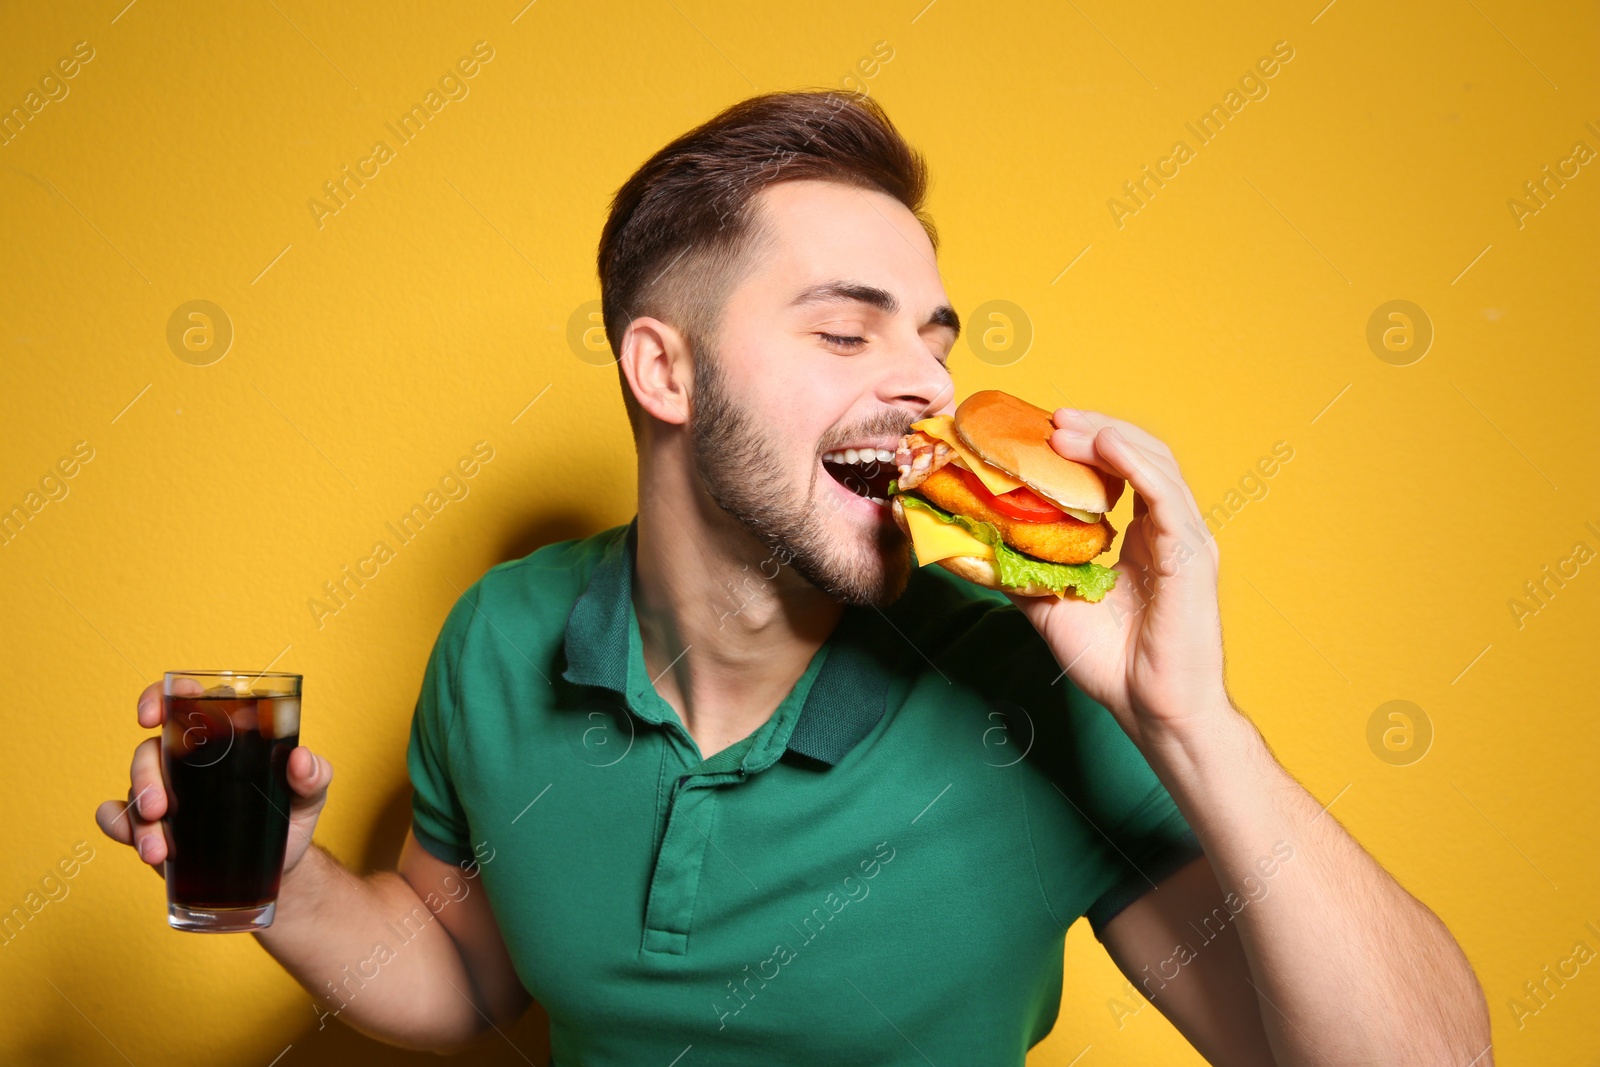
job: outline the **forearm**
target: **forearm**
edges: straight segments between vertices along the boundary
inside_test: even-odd
[[[335,1018],[377,1040],[406,1048],[440,1050],[461,1046],[487,1025],[471,998],[476,996],[470,975],[452,938],[407,881],[392,871],[359,878],[314,845],[282,881],[274,924],[253,936],[321,1004],[322,1026]]]
[[[1182,737],[1146,737],[1146,755],[1200,839],[1215,870],[1249,962],[1267,1033],[1280,1064],[1470,1062],[1489,1045],[1489,1025],[1482,993],[1466,959],[1443,924],[1384,871],[1274,759],[1254,727],[1230,707],[1207,718],[1208,726]]]

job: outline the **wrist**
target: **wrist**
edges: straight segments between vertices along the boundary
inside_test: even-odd
[[[1142,736],[1151,744],[1167,748],[1175,747],[1190,749],[1202,746],[1215,739],[1220,729],[1241,716],[1220,681],[1215,685],[1178,685],[1165,688],[1176,689],[1176,693],[1164,693],[1154,700],[1135,700],[1132,709]]]
[[[1148,762],[1171,791],[1194,789],[1209,790],[1229,780],[1236,780],[1241,770],[1253,763],[1257,753],[1266,752],[1265,744],[1256,728],[1223,694],[1182,718],[1158,720],[1142,729],[1142,750]]]
[[[310,843],[296,862],[285,868],[280,878],[278,897],[281,912],[285,898],[296,902],[315,894],[315,888],[325,871],[328,858],[314,843]]]
[[[319,891],[318,886],[329,858],[311,843],[294,865],[285,867],[280,877],[273,926],[254,932],[254,936],[264,945],[270,945],[291,926],[297,926],[306,915],[314,913]]]

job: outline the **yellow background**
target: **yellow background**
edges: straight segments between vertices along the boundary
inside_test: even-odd
[[[338,768],[319,839],[357,867],[389,865],[406,826],[405,738],[427,651],[456,595],[493,563],[626,520],[633,510],[632,454],[613,369],[568,341],[569,319],[598,294],[593,253],[609,195],[651,151],[733,101],[759,90],[840,84],[853,73],[931,160],[946,285],[972,336],[1008,323],[970,321],[985,300],[1010,300],[1034,330],[1026,355],[985,362],[963,341],[952,364],[961,393],[988,386],[1118,413],[1170,441],[1203,508],[1220,502],[1279,440],[1295,454],[1219,532],[1231,688],[1289,768],[1458,935],[1487,989],[1501,1064],[1577,1063],[1596,1051],[1600,964],[1586,966],[1535,1015],[1518,1019],[1509,1001],[1600,926],[1594,709],[1600,564],[1590,563],[1519,627],[1507,602],[1581,541],[1600,551],[1595,424],[1598,163],[1591,162],[1520,228],[1506,202],[1580,140],[1600,151],[1595,6],[1472,0],[1188,6],[932,3],[748,5],[718,2],[339,5],[108,2],[12,5],[0,41],[0,102],[9,108],[82,39],[95,56],[0,154],[2,508],[18,505],[80,440],[95,454],[0,552],[5,752],[0,909],[18,905],[81,839],[96,855],[0,953],[1,1061],[31,1063],[435,1062],[380,1049],[336,1025],[318,1033],[310,1001],[249,938],[186,937],[166,928],[162,884],[94,828],[94,806],[125,791],[137,691],[167,668],[274,666],[306,674],[304,738]],[[1062,1017],[1032,1064],[1198,1063],[1156,1011],[1133,1000],[1082,922],[1070,933]],[[481,439],[495,456],[355,598],[319,626],[308,604]],[[1436,337],[1420,363],[1392,367],[1367,347],[1368,316],[1395,298],[1424,308]],[[1407,767],[1382,762],[1367,745],[1368,717],[1393,698],[1417,703],[1434,727],[1431,751]],[[224,359],[195,367],[168,348],[168,316],[196,298],[224,308],[235,334]],[[1282,39],[1295,55],[1206,147],[1183,130]],[[481,39],[495,55],[410,145],[385,130]],[[1106,202],[1182,137],[1197,156],[1120,230]],[[396,155],[321,229],[307,203],[382,138]],[[538,1019],[506,1034],[538,1062]],[[492,1033],[482,1062],[523,1062]],[[881,40],[893,59],[861,68]]]

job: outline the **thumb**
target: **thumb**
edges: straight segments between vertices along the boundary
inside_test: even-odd
[[[299,808],[322,805],[326,798],[326,792],[333,776],[333,769],[328,761],[315,755],[308,747],[298,745],[290,754],[288,762],[288,782],[294,795],[293,806]]]
[[[1059,597],[1049,596],[1025,596],[1006,590],[1002,590],[1008,598],[1037,629],[1043,630],[1050,610],[1058,601]]]

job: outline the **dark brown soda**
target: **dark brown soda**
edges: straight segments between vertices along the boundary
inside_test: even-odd
[[[165,866],[170,901],[191,907],[213,909],[262,907],[277,897],[287,840],[290,799],[286,761],[298,742],[298,699],[291,698],[294,733],[274,737],[273,720],[278,697],[164,696],[166,715],[163,744],[163,766],[168,792],[167,824],[169,853]],[[292,716],[286,714],[278,721],[284,726]]]

